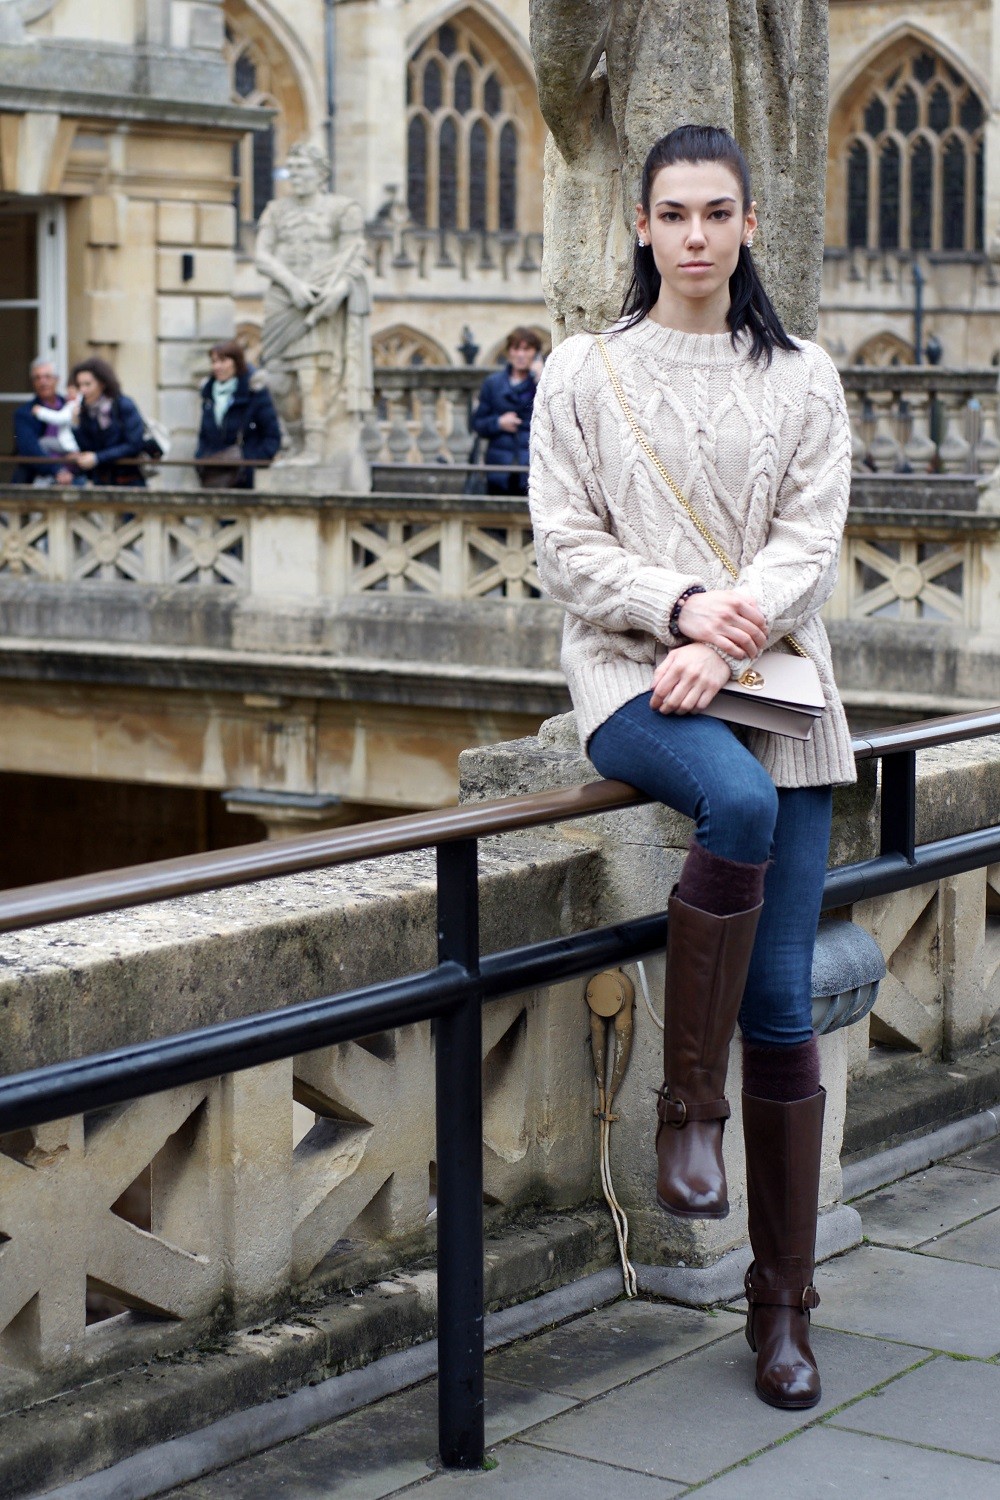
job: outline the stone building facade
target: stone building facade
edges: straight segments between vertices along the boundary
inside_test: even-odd
[[[41,350],[62,364],[95,351],[113,359],[128,390],[173,430],[178,456],[189,450],[209,342],[239,332],[254,351],[260,333],[262,284],[253,262],[255,227],[290,143],[305,136],[324,142],[333,158],[336,188],[359,199],[366,216],[373,286],[376,363],[454,364],[461,356],[489,365],[515,322],[547,328],[540,283],[543,124],[537,107],[528,42],[528,0],[129,0],[0,0],[0,306],[7,335],[0,358],[0,448],[6,448],[12,408],[25,392],[27,362]],[[841,364],[913,361],[918,293],[924,307],[920,341],[950,365],[983,365],[1000,356],[1000,115],[1000,0],[831,0],[831,124],[827,254],[820,336]]]

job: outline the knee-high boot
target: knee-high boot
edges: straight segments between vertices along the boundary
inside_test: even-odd
[[[742,1101],[746,1151],[750,1243],[754,1259],[745,1276],[748,1305],[746,1336],[751,1348],[757,1352],[756,1389],[761,1399],[773,1406],[794,1410],[812,1407],[821,1399],[820,1378],[809,1340],[810,1311],[820,1303],[813,1279],[825,1092],[821,1089],[811,1096],[787,1103],[755,1097],[744,1091]]]
[[[681,1217],[724,1218],[729,1210],[722,1146],[723,1126],[731,1111],[725,1092],[729,1047],[743,996],[761,905],[723,917],[687,904],[675,894],[669,900],[664,1031],[664,1083],[658,1095],[656,1145],[658,1162],[657,1203],[666,1210]]]

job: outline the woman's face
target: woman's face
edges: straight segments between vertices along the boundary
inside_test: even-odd
[[[637,208],[637,232],[652,248],[654,261],[667,290],[677,296],[698,300],[718,295],[727,285],[737,265],[740,246],[755,231],[757,220],[752,202],[744,212],[739,181],[727,164],[711,162],[679,163],[660,169],[652,182],[648,216],[641,205]]]
[[[85,403],[89,405],[96,403],[104,393],[104,386],[91,371],[82,371],[77,374],[76,386]]]
[[[213,377],[220,382],[228,381],[236,375],[236,362],[232,359],[213,351],[210,355],[210,361]]]

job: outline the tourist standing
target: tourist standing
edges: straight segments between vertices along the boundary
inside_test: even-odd
[[[538,381],[543,367],[540,338],[531,328],[517,327],[507,337],[505,367],[490,376],[484,381],[472,420],[473,430],[482,438],[487,439],[485,461],[487,465],[514,464],[526,468],[529,461],[529,442],[532,411]],[[493,494],[527,494],[527,473],[491,473],[487,478],[487,492]]]
[[[67,428],[61,420],[67,413],[72,403],[58,390],[58,374],[53,361],[41,356],[31,362],[29,377],[34,394],[32,399],[19,406],[14,412],[15,455],[40,461],[51,456],[52,462],[35,462],[16,466],[11,476],[11,483],[20,484],[69,485],[83,482],[66,460],[68,445],[66,439]]]
[[[201,389],[202,413],[195,459],[226,457],[230,462],[226,468],[205,467],[198,472],[202,483],[211,487],[254,488],[254,468],[238,466],[240,459],[271,462],[281,448],[281,431],[278,417],[264,373],[250,370],[242,345],[236,339],[215,344],[210,351],[211,377]]]
[[[134,401],[124,395],[112,366],[101,357],[92,357],[76,364],[69,377],[81,396],[79,417],[74,432],[80,452],[73,457],[73,462],[94,484],[139,487],[145,487],[145,480],[138,462],[121,462],[140,458],[144,450],[145,440],[143,419]]]

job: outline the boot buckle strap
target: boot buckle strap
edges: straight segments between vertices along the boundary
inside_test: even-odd
[[[682,1099],[673,1098],[669,1094],[665,1083],[658,1092],[657,1117],[661,1123],[680,1129],[690,1121],[723,1120],[728,1119],[731,1114],[729,1102],[725,1098],[699,1103],[688,1103]]]
[[[778,1288],[754,1287],[750,1281],[748,1271],[745,1283],[746,1298],[750,1306],[786,1306],[808,1313],[820,1306],[820,1297],[814,1285],[810,1284],[803,1289]]]

